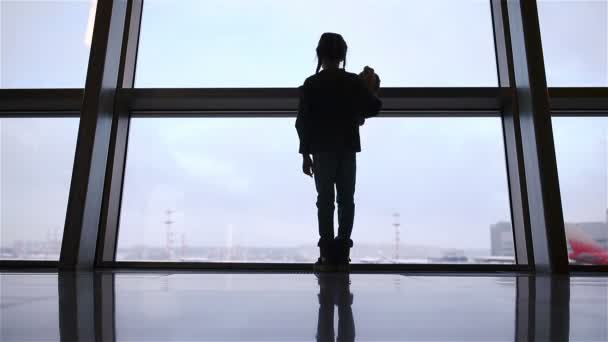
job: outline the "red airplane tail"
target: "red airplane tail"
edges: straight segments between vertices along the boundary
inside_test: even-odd
[[[595,242],[593,241],[583,241],[575,239],[569,239],[569,243],[572,250],[572,254],[577,255],[583,253],[593,254],[600,253],[608,253],[608,251],[604,249]]]
[[[586,234],[578,227],[574,225],[568,225],[566,228],[566,237],[571,248],[571,252],[568,257],[573,260],[577,260],[585,256],[595,256],[604,259],[608,259],[608,250],[604,248]]]

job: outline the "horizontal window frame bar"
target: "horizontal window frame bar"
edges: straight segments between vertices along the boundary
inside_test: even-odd
[[[247,271],[266,272],[274,271],[283,272],[313,272],[312,264],[308,263],[243,263],[175,262],[115,261],[102,263],[99,267],[103,269],[122,270],[156,270],[160,271],[173,270],[227,271],[232,271],[243,272]],[[508,264],[351,264],[350,269],[353,272],[363,272],[367,273],[380,272],[450,272],[459,273],[463,272],[480,273],[513,272],[528,272],[532,270],[526,265]]]
[[[57,270],[59,263],[58,261],[38,260],[0,260],[0,271],[5,272],[8,270],[20,269],[37,271],[38,270]]]
[[[297,111],[298,93],[297,88],[184,88],[141,88],[120,90],[121,100],[125,101],[130,111],[142,116],[161,116],[157,113],[166,113],[162,116],[208,116],[207,112],[245,112],[256,113],[293,112]],[[446,112],[453,113],[457,116],[463,116],[458,112],[476,112],[472,116],[484,112],[492,113],[502,111],[503,105],[509,101],[510,93],[509,88],[488,87],[484,88],[383,88],[380,93],[384,103],[384,116],[389,116],[393,112],[409,114],[397,116],[413,116],[408,113],[441,113],[439,117],[450,116]],[[77,117],[81,111],[84,89],[0,89],[0,117]],[[552,110],[555,116],[608,116],[608,88],[569,88],[549,88]]]
[[[50,117],[67,116],[60,113],[64,112],[67,114],[76,113],[80,113],[82,105],[84,89],[11,89],[9,90],[0,90],[0,116],[4,117],[9,116],[21,116]]]
[[[598,117],[608,117],[608,110],[562,110],[560,111],[552,111],[551,116],[554,117],[569,117],[573,118]]]
[[[570,116],[578,112],[583,112],[604,111],[604,115],[608,115],[608,88],[588,87],[580,87],[576,88],[570,87],[556,87],[552,88],[548,88],[552,112],[556,113],[563,112],[567,112],[571,114]]]
[[[173,112],[161,111],[136,111],[131,113],[131,118],[227,118],[296,118],[297,111],[177,111]],[[502,112],[498,111],[483,111],[479,110],[461,111],[446,110],[438,111],[432,111],[428,110],[424,111],[398,111],[383,111],[377,116],[384,118],[403,118],[405,117],[418,118],[422,117],[427,118],[441,118],[460,117],[464,118],[485,117],[500,118]]]
[[[237,112],[241,111],[260,112],[289,112],[296,111],[298,106],[298,90],[294,88],[236,89],[126,89],[121,91],[121,98],[132,112],[164,112],[168,113],[183,112]],[[502,99],[506,90],[498,88],[386,88],[381,90],[380,95],[384,103],[384,111],[437,111],[499,111],[502,107]]]
[[[80,118],[80,111],[60,111],[56,112],[50,111],[39,111],[37,112],[0,112],[0,118],[19,118],[23,119],[38,118]]]
[[[572,275],[576,275],[576,273],[584,273],[588,272],[593,273],[599,272],[604,273],[608,273],[608,265],[578,265],[572,264],[568,266],[571,273],[575,273]]]

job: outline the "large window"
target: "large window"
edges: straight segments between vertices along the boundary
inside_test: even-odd
[[[333,0],[180,0],[145,0],[144,5],[136,78],[136,87],[292,87],[301,85],[304,79],[315,71],[316,63],[315,48],[321,33],[329,31],[342,33],[350,47],[346,69],[358,72],[367,64],[376,68],[385,87],[438,86],[497,86],[497,80],[490,5],[488,0],[421,0],[413,1],[391,0]]]
[[[96,2],[92,0],[33,1],[25,0],[0,0],[0,88],[80,88],[84,87],[91,41]]]
[[[0,259],[58,260],[60,251],[71,178],[78,125],[78,118],[51,118],[47,119],[37,118],[2,118],[0,122]]]
[[[608,87],[608,1],[604,0],[539,0],[538,5],[543,50],[546,67],[548,85],[555,87]]]
[[[608,117],[555,117],[553,123],[561,194],[569,251],[569,256],[572,263],[585,264],[608,264]]]
[[[312,262],[317,256],[316,194],[312,180],[302,174],[293,119],[254,118],[132,118],[118,245],[117,260],[265,262]],[[500,117],[482,118],[382,118],[369,120],[362,129],[363,151],[358,158],[357,212],[353,238],[356,243],[352,253],[353,263],[514,262],[509,202],[501,124]]]

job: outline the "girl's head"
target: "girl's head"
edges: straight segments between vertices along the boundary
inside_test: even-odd
[[[345,41],[341,35],[336,33],[323,33],[320,39],[316,50],[318,61],[317,69],[317,73],[320,71],[321,67],[324,63],[337,63],[344,62],[344,68],[346,64],[347,46]]]

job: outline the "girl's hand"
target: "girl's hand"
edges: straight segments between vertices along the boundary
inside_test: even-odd
[[[374,69],[368,66],[366,66],[363,71],[359,74],[360,78],[364,81],[369,90],[375,93],[379,90],[380,84],[380,80],[379,76],[375,73]]]
[[[307,154],[304,154],[303,157],[303,162],[302,167],[303,173],[311,177],[313,177],[313,162],[311,156]]]

